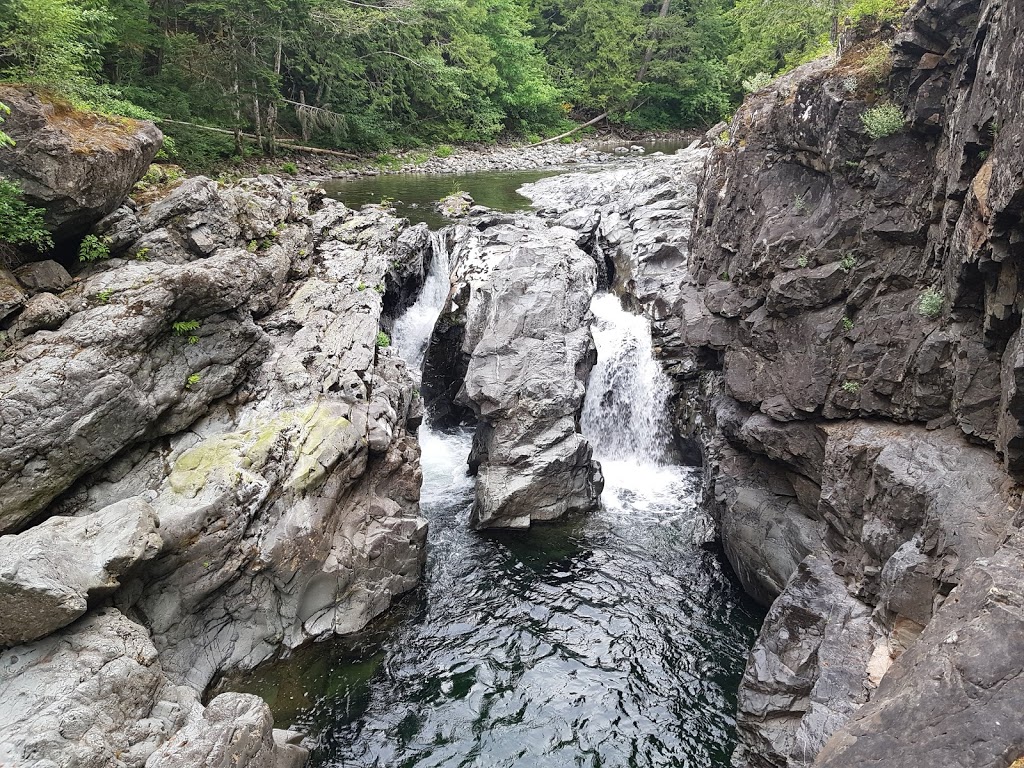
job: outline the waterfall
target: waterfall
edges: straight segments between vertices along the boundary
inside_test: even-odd
[[[583,429],[600,460],[627,460],[656,465],[665,463],[673,436],[667,413],[667,404],[671,390],[671,382],[653,355],[649,322],[645,317],[624,311],[616,295],[602,294],[594,298],[591,306],[595,319],[592,329],[598,352],[598,362],[591,374],[582,416]]]
[[[447,229],[430,232],[430,245],[432,256],[428,272],[419,296],[414,304],[394,323],[392,343],[400,355],[416,375],[420,375],[430,337],[436,320],[444,305],[450,289],[450,257],[447,239]]]
[[[663,513],[675,510],[678,499],[693,495],[695,478],[691,470],[671,464],[673,435],[667,407],[672,388],[670,380],[654,357],[649,322],[645,317],[624,311],[617,296],[600,293],[591,304],[595,319],[592,328],[599,359],[590,376],[581,420],[582,430],[594,449],[595,458],[601,462],[606,481],[602,501],[606,510],[626,514],[641,512]]]

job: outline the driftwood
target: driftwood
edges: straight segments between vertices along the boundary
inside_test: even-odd
[[[302,145],[291,139],[276,139],[277,144],[286,144],[290,149],[315,154],[320,154],[339,157],[352,160],[359,160],[364,159],[356,155],[340,151]],[[159,122],[185,126],[232,136],[239,135],[251,139],[259,141],[260,137],[253,134],[228,130],[181,121],[167,119],[163,119]]]
[[[534,147],[545,145],[568,137],[587,127],[588,127],[604,119],[608,116],[609,112],[605,112],[597,117],[583,124],[577,126],[569,131],[554,137],[549,138],[527,146]]]

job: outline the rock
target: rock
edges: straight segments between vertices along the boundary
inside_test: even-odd
[[[235,768],[240,765],[249,768],[302,768],[308,756],[308,750],[285,741],[287,732],[273,731],[273,718],[265,702],[256,696],[236,693],[224,693],[213,699],[207,706],[202,716],[178,732],[154,753],[146,763],[146,768]]]
[[[70,275],[64,267],[51,260],[27,264],[16,269],[14,273],[19,282],[31,295],[42,292],[59,293],[70,287],[73,281]]]
[[[11,646],[41,638],[70,623],[86,612],[89,600],[112,593],[120,584],[119,579],[139,563],[154,558],[162,547],[155,513],[150,505],[140,500],[129,500],[108,507],[102,511],[79,518],[53,517],[24,533],[0,537],[0,646]]]
[[[100,609],[53,636],[0,653],[0,758],[5,764],[38,766],[73,765],[82,768],[142,768],[152,753],[175,731],[202,713],[197,695],[191,690],[169,684],[163,674],[157,653],[145,630],[114,609]]]
[[[1018,532],[991,556],[980,559],[964,572],[959,586],[953,591],[915,644],[895,662],[870,700],[843,729],[836,733],[822,750],[815,765],[824,768],[858,768],[870,765],[898,765],[907,768],[929,768],[940,765],[952,768],[989,768],[1019,760],[1024,742],[1024,727],[1018,714],[1024,697],[1024,620],[1018,607],[1024,603],[1024,579],[1021,567],[1024,556],[1022,534]]]
[[[58,243],[70,240],[85,233],[93,224],[116,208],[128,196],[136,182],[142,177],[161,145],[163,135],[152,123],[120,119],[114,120],[73,110],[25,87],[5,86],[0,91],[0,100],[11,109],[3,128],[17,143],[5,151],[0,159],[0,174],[20,185],[29,203],[44,208],[46,223]]]
[[[12,273],[6,269],[0,268],[0,322],[23,306],[26,299],[26,294]]]
[[[739,692],[737,727],[742,737],[733,758],[733,765],[757,768],[801,768],[811,765],[824,744],[868,698],[867,671],[880,631],[872,620],[870,607],[849,595],[841,579],[833,573],[830,564],[812,555],[803,561],[767,615],[759,637],[751,651]]]
[[[596,505],[603,481],[589,445],[577,430],[587,377],[595,359],[588,306],[596,288],[596,269],[591,258],[576,247],[574,233],[520,216],[509,222],[480,220],[474,228],[460,228],[453,256],[453,291],[431,339],[424,379],[427,408],[459,388],[451,408],[471,408],[479,421],[470,466],[479,475],[471,523],[476,527],[528,527],[532,521],[554,519],[572,511],[588,511]],[[451,375],[464,363],[465,376]],[[450,366],[438,365],[438,358],[450,361]]]
[[[441,200],[435,205],[435,209],[445,217],[451,219],[461,218],[467,215],[474,204],[473,198],[468,193],[462,192],[458,192],[450,195]]]
[[[12,337],[17,338],[23,337],[40,330],[52,331],[58,329],[64,321],[70,317],[71,311],[67,304],[58,297],[48,293],[41,293],[33,296],[27,301],[12,330]]]

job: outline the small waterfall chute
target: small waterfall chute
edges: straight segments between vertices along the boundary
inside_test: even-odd
[[[422,289],[416,301],[394,324],[391,341],[400,355],[418,377],[421,373],[426,351],[434,325],[447,299],[450,288],[450,276],[451,268],[447,234],[447,229],[430,232],[430,245],[432,257]]]

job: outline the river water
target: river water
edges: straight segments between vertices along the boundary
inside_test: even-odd
[[[581,423],[607,476],[601,509],[583,518],[536,526],[528,532],[493,534],[471,532],[466,524],[473,497],[473,480],[465,472],[471,432],[421,430],[423,477],[422,512],[431,521],[424,586],[364,635],[303,649],[291,661],[266,667],[234,689],[260,693],[273,706],[277,726],[304,729],[314,744],[312,765],[318,768],[662,768],[726,768],[733,745],[734,694],[761,617],[724,568],[719,553],[692,544],[691,532],[699,489],[699,471],[672,464],[666,406],[668,382],[653,358],[647,321],[623,311],[616,297],[601,295],[593,303],[599,360],[591,378]],[[446,294],[448,263],[441,253],[417,304],[395,325],[394,344],[415,369],[421,363],[425,341]]]

